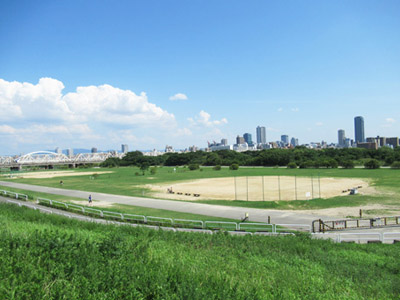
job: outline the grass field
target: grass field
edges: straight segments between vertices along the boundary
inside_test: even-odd
[[[96,206],[100,203],[94,199],[93,204],[90,208],[105,210],[115,212],[148,216],[149,216],[178,219],[194,220],[209,221],[214,221],[237,222],[238,220],[208,216],[201,215],[189,213],[178,212],[167,210],[152,208],[120,204],[112,204],[105,206]],[[0,190],[5,190],[27,195],[30,202],[38,198],[38,197],[57,201],[62,202],[75,204],[87,206],[87,200],[83,200],[79,198],[75,198],[53,194],[44,193],[31,191],[20,189],[16,189],[4,188],[0,186]]]
[[[4,204],[0,204],[0,299],[387,299],[398,299],[400,292],[400,253],[398,245],[372,244],[338,244],[323,240],[313,240],[307,236],[265,237],[255,236],[235,237],[223,234],[210,235],[156,231],[144,228],[116,227],[83,222],[52,215],[46,215],[24,208]]]
[[[194,171],[190,171],[186,168],[177,168],[175,173],[171,167],[158,167],[155,175],[148,172],[143,176],[134,174],[140,173],[139,168],[127,167],[125,168],[103,168],[74,170],[78,173],[83,172],[91,172],[97,176],[86,175],[69,177],[37,178],[4,179],[19,182],[54,187],[60,187],[60,179],[65,183],[61,188],[133,196],[154,197],[153,193],[143,186],[150,184],[173,184],[177,182],[206,178],[238,177],[273,176],[321,177],[344,178],[359,178],[367,180],[377,190],[377,194],[369,195],[343,196],[326,199],[315,199],[306,201],[257,201],[197,200],[203,203],[260,208],[285,209],[316,209],[346,206],[357,206],[369,204],[380,204],[400,207],[400,170],[386,169],[378,169],[374,170],[362,169],[298,169],[276,168],[246,168],[242,167],[238,170],[234,171],[224,168],[218,172],[210,168],[204,168]],[[99,174],[103,171],[111,171],[114,173]]]

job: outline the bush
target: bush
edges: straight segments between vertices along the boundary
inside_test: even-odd
[[[199,164],[195,164],[193,163],[188,165],[189,170],[191,170],[191,171],[199,169]]]
[[[221,165],[217,165],[213,167],[213,171],[214,170],[218,171],[221,170]]]
[[[380,164],[378,160],[374,159],[370,159],[364,163],[364,167],[368,169],[376,169],[380,168]]]
[[[157,167],[155,166],[153,167],[151,167],[150,170],[151,175],[155,175],[157,171]]]
[[[232,170],[238,170],[239,169],[239,165],[236,163],[234,163],[230,165],[229,169]]]
[[[392,163],[391,168],[394,169],[400,169],[400,161],[396,161]]]
[[[341,164],[342,167],[346,169],[353,169],[355,166],[354,162],[351,160],[345,160],[347,161],[343,161]]]
[[[287,168],[293,169],[297,168],[297,164],[294,162],[290,162],[287,166]]]

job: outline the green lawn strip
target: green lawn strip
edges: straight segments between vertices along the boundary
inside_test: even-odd
[[[177,233],[139,228],[112,226],[83,222],[51,215],[45,215],[35,211],[10,205],[0,204],[0,282],[0,299],[206,299],[397,299],[400,292],[400,253],[398,245],[372,244],[367,245],[349,244],[336,244],[330,241],[309,239],[308,235],[276,237],[245,236],[241,237],[219,234],[209,235],[186,233]]]
[[[319,198],[310,200],[276,201],[243,201],[209,200],[199,200],[196,202],[206,204],[230,206],[250,208],[268,209],[291,210],[308,210],[341,207],[352,207],[378,203],[379,204],[398,206],[400,204],[400,200],[398,196],[394,197],[375,196],[353,195],[351,196],[340,196],[327,199],[321,199]]]

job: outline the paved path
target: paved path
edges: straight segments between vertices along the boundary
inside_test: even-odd
[[[247,211],[249,215],[249,220],[256,222],[267,222],[270,215],[271,223],[280,224],[306,224],[311,225],[312,221],[321,218],[327,219],[329,217],[323,216],[317,216],[309,214],[298,213],[293,211],[259,209],[213,205],[179,201],[164,200],[116,195],[102,193],[63,189],[40,186],[11,182],[0,181],[0,186],[23,189],[33,191],[60,195],[77,198],[87,199],[91,193],[93,200],[100,200],[106,202],[153,208],[162,209],[173,211],[233,219],[242,219]]]

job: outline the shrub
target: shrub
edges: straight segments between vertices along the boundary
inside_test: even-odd
[[[343,161],[341,164],[342,167],[346,169],[353,169],[355,166],[354,162],[351,160],[345,160],[347,161]]]
[[[213,171],[214,170],[218,171],[221,170],[221,165],[217,165],[213,167]]]
[[[239,165],[236,163],[234,163],[230,165],[229,169],[232,170],[238,170],[239,169]]]
[[[400,169],[400,161],[396,161],[392,163],[391,168],[394,169]]]
[[[151,167],[150,170],[151,175],[155,175],[157,171],[157,167],[155,166],[153,167]]]
[[[287,168],[293,169],[297,168],[297,164],[294,162],[290,162],[287,166]]]
[[[199,165],[194,163],[188,165],[189,170],[191,170],[191,171],[199,169]]]
[[[378,160],[374,159],[370,159],[368,160],[364,163],[364,167],[368,169],[376,169],[380,168],[380,164]]]

